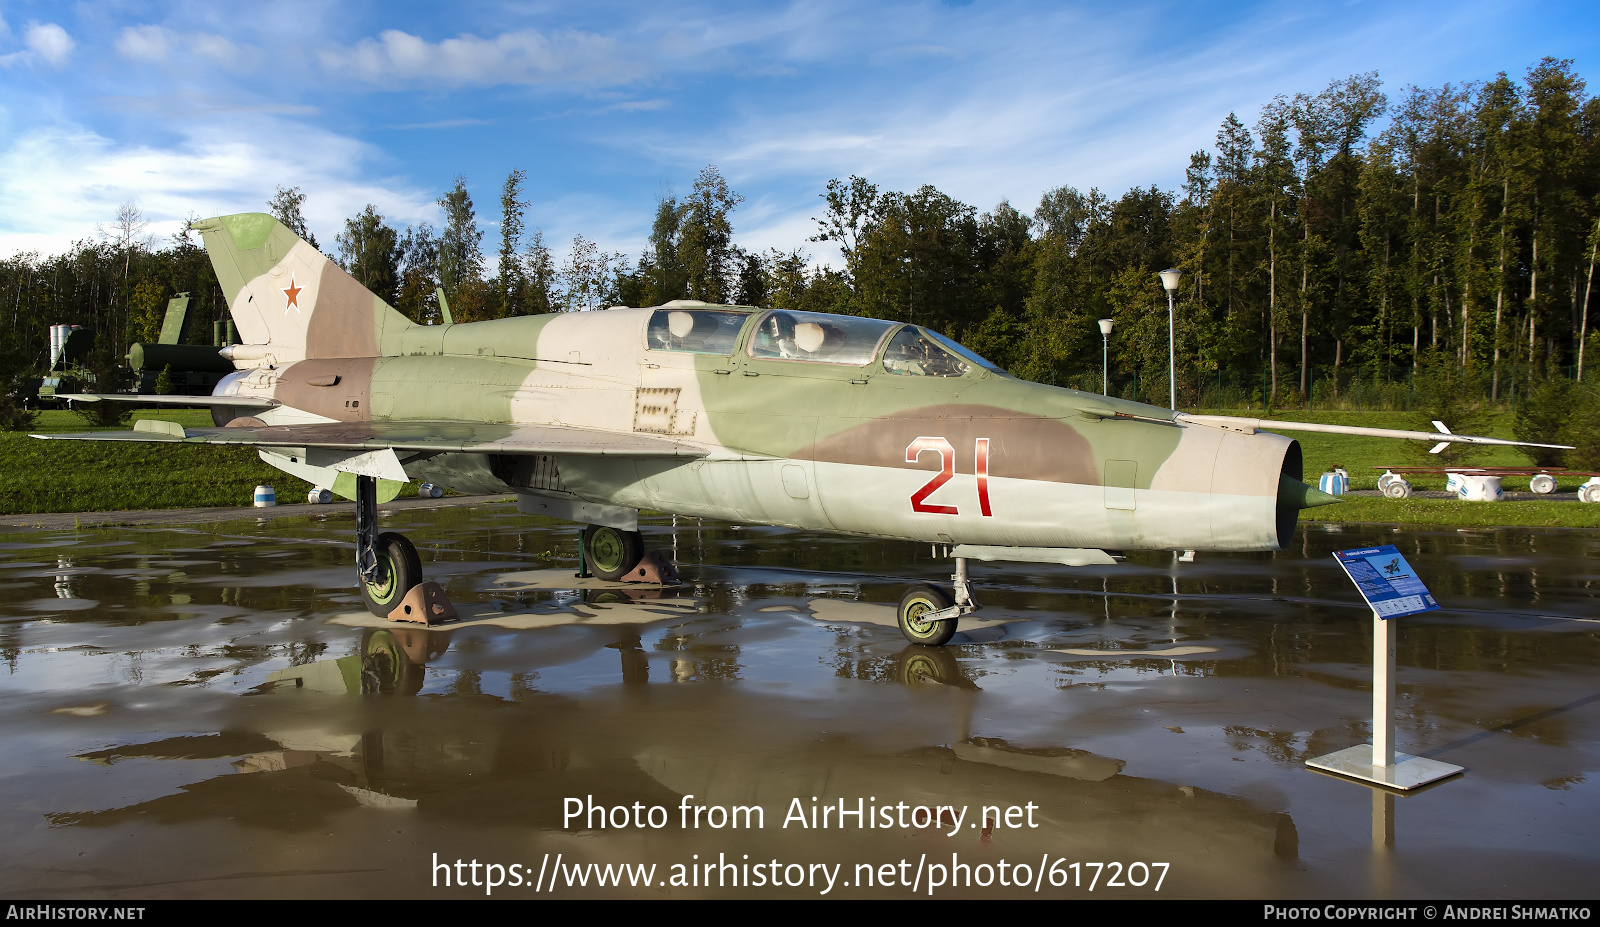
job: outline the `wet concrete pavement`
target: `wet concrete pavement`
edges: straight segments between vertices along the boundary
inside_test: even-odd
[[[440,629],[392,627],[365,614],[353,582],[353,521],[347,512],[220,523],[0,532],[4,827],[0,889],[9,897],[484,897],[539,897],[929,897],[991,897],[1020,896],[1568,898],[1591,895],[1600,850],[1596,736],[1600,731],[1600,636],[1596,533],[1301,526],[1291,550],[1259,555],[1135,555],[1116,568],[974,564],[985,613],[942,651],[906,646],[892,607],[909,582],[944,579],[951,568],[927,547],[698,522],[647,524],[647,541],[677,551],[686,585],[655,595],[572,579],[575,530],[497,505],[386,511],[381,529],[407,533],[466,619]],[[1305,759],[1369,740],[1370,619],[1329,552],[1376,543],[1398,544],[1446,608],[1399,628],[1398,749],[1467,767],[1466,775],[1400,797],[1305,769]],[[648,887],[632,869],[619,886],[597,884],[619,864],[653,866]]]

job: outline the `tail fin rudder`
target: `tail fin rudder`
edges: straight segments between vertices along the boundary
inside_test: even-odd
[[[281,363],[308,358],[378,356],[384,343],[413,323],[269,214],[247,213],[195,221],[190,227],[199,231],[244,344],[272,346],[271,355]]]

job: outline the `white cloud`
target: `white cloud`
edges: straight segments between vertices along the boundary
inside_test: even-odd
[[[62,67],[75,46],[75,42],[62,27],[53,23],[31,24],[25,34],[25,41],[28,48],[54,67]]]
[[[194,33],[180,34],[159,25],[142,24],[125,27],[119,34],[115,42],[116,51],[127,60],[175,67],[188,65],[195,58],[205,59],[235,70],[251,70],[259,60],[259,52],[255,47],[238,45],[223,36],[207,33]]]
[[[355,140],[272,117],[255,115],[219,120],[168,147],[124,145],[78,126],[57,126],[27,131],[0,152],[0,255],[30,250],[56,254],[112,217],[119,203],[137,202],[157,234],[170,234],[189,213],[207,216],[262,210],[277,186],[300,186],[308,195],[305,210],[311,227],[329,246],[344,220],[371,202],[395,224],[436,218],[433,196],[373,174],[374,150]]]
[[[122,57],[133,61],[162,62],[169,60],[172,34],[169,30],[157,25],[145,24],[125,27],[121,32],[115,42],[115,48]]]
[[[101,102],[113,106],[119,111],[138,111],[169,120],[189,120],[223,115],[246,114],[259,114],[289,116],[314,116],[321,113],[321,108],[309,104],[277,102],[260,102],[245,97],[185,90],[144,96],[126,95],[112,95],[100,98]]]
[[[76,43],[62,27],[53,23],[30,23],[23,35],[25,49],[0,57],[0,65],[44,63],[58,69],[65,64]],[[10,31],[0,19],[0,38],[5,37]]]
[[[562,31],[546,35],[533,30],[511,31],[488,39],[468,34],[434,43],[400,30],[386,30],[376,39],[366,38],[353,47],[322,53],[322,62],[329,70],[350,75],[377,84],[443,85],[454,86],[473,85],[571,83],[612,84],[629,82],[643,75],[644,68],[637,57],[623,54],[615,39],[581,31]]]

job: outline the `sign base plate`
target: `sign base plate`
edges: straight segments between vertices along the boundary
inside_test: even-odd
[[[1379,767],[1372,765],[1373,749],[1370,744],[1361,744],[1308,760],[1307,767],[1399,790],[1409,790],[1464,772],[1464,767],[1396,752],[1394,765]]]

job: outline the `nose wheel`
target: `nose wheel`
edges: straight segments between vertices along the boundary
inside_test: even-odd
[[[956,573],[951,576],[954,583],[953,593],[941,586],[921,583],[907,591],[900,601],[898,611],[898,624],[903,634],[911,643],[932,647],[943,646],[955,635],[959,617],[977,612],[981,608],[973,596],[968,576],[966,558],[956,558]]]
[[[422,571],[419,557],[413,545],[403,534],[386,532],[376,536],[375,553],[376,567],[369,576],[361,576],[361,590],[366,606],[373,614],[387,617],[400,603],[411,589],[421,583]]]
[[[898,623],[903,634],[911,643],[932,647],[943,646],[955,634],[957,622],[955,618],[939,620],[930,617],[951,608],[953,604],[950,594],[939,586],[920,584],[908,590],[899,602]]]

